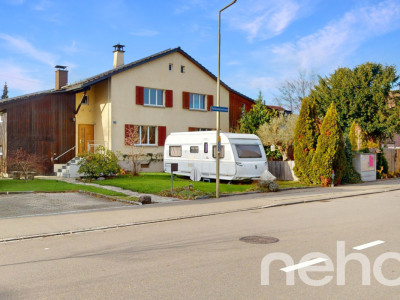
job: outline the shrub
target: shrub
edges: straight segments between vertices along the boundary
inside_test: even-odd
[[[106,150],[103,146],[98,146],[93,154],[88,152],[78,155],[82,159],[78,164],[80,165],[79,172],[83,174],[88,177],[94,177],[116,175],[120,173],[120,167],[118,163],[119,160],[116,154],[110,150]]]
[[[351,144],[351,147],[352,151],[365,151],[369,148],[366,135],[362,130],[356,121],[354,121],[351,126],[349,131],[349,135],[348,137]]]
[[[308,184],[312,183],[311,174],[311,163],[316,148],[319,131],[318,120],[315,102],[311,103],[308,98],[303,98],[302,104],[295,128],[294,135],[294,155],[295,163],[294,172],[301,182]]]
[[[46,162],[45,158],[36,154],[27,152],[20,147],[18,150],[11,152],[7,160],[8,168],[12,171],[19,171],[24,175],[25,181],[28,179],[28,173],[32,172],[36,172],[41,173],[45,171],[46,167]]]
[[[386,178],[389,171],[388,163],[384,155],[383,151],[379,152],[381,153],[377,153],[377,163],[376,161],[377,177],[379,179]]]
[[[276,145],[280,152],[284,161],[289,160],[290,155],[288,154],[291,152],[293,145],[294,130],[298,116],[296,115],[290,115],[288,116],[280,115],[277,117],[272,119],[269,123],[265,123],[258,128],[257,134],[264,146]]]
[[[352,144],[351,144],[349,139],[345,137],[345,155],[346,159],[345,166],[346,164],[345,172],[343,177],[342,182],[347,183],[357,183],[361,182],[361,177],[359,173],[354,169],[352,160],[353,158]]]
[[[343,136],[339,121],[339,117],[335,105],[332,103],[326,114],[321,127],[321,131],[318,138],[317,149],[312,160],[312,178],[314,183],[320,183],[324,186],[331,184],[331,171],[334,170],[335,174],[335,184],[339,184],[344,175],[346,163],[345,149],[344,145]]]

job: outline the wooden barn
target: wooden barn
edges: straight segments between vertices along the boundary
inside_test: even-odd
[[[75,93],[70,93],[55,89],[52,90],[1,100],[0,105],[1,128],[0,133],[0,151],[2,161],[6,161],[6,156],[11,157],[17,149],[22,149],[28,153],[33,153],[43,158],[45,167],[45,174],[53,174],[53,161],[56,157],[69,149],[75,145],[75,113]],[[69,152],[59,158],[59,163],[67,162],[74,157],[75,152]],[[4,164],[2,172],[6,172]]]

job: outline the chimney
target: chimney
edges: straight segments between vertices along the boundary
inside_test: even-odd
[[[113,50],[114,56],[113,68],[115,68],[119,66],[124,65],[124,53],[123,49],[125,46],[126,45],[117,44],[113,46],[114,48],[114,52]]]
[[[58,90],[62,88],[64,86],[68,84],[68,70],[66,70],[67,66],[56,65],[55,68],[56,68],[55,75],[55,89]]]

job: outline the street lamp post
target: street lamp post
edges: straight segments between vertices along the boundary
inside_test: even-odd
[[[216,128],[217,126],[216,135],[216,170],[216,198],[219,198],[219,186],[220,180],[219,176],[220,170],[220,155],[221,149],[220,126],[220,113],[218,110],[216,113]],[[219,108],[220,104],[220,54],[221,34],[221,29],[220,31],[221,23],[221,12],[229,7],[234,4],[237,0],[233,0],[230,4],[219,10],[218,31],[218,65],[217,88],[217,105]]]

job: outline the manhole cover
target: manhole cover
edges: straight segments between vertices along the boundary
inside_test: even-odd
[[[247,236],[239,239],[239,240],[247,243],[258,244],[266,244],[275,243],[279,241],[279,239],[274,237],[264,236]]]

